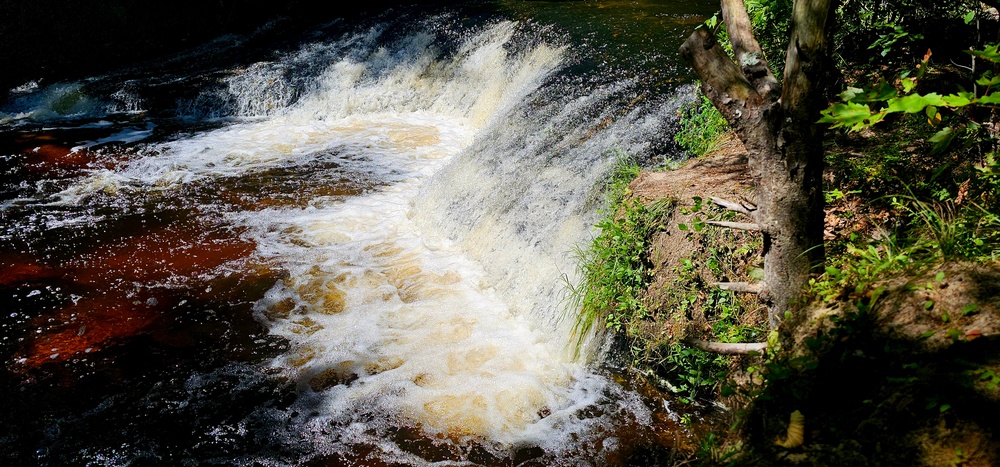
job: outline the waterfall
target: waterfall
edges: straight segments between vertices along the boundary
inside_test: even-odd
[[[517,447],[536,446],[555,457],[602,435],[623,419],[648,424],[650,409],[597,371],[600,341],[583,343],[592,351],[576,352],[572,310],[567,310],[567,284],[578,281],[574,251],[591,240],[605,178],[622,154],[649,162],[668,142],[679,99],[653,97],[640,91],[641,82],[580,79],[569,70],[577,54],[559,35],[527,23],[502,20],[457,29],[445,16],[409,25],[379,23],[343,33],[338,39],[311,42],[272,59],[190,77],[198,90],[177,96],[171,120],[216,119],[209,128],[162,133],[151,123],[95,142],[95,147],[113,140],[133,144],[128,154],[106,152],[110,162],[88,167],[84,176],[51,182],[32,199],[25,198],[4,208],[30,202],[61,209],[60,215],[81,216],[76,209],[121,199],[171,200],[199,193],[192,209],[232,224],[254,247],[253,259],[286,273],[252,308],[258,321],[272,334],[288,341],[287,350],[264,364],[267,372],[295,387],[296,398],[286,411],[262,408],[253,415],[279,443],[294,444],[305,438],[323,455],[345,455],[357,446],[370,446],[382,459],[420,463],[400,442],[386,441],[404,427],[411,438],[428,439],[461,452],[473,443],[501,457]],[[133,80],[108,90],[106,99],[88,97],[79,83],[38,91],[22,100],[18,111],[6,113],[10,119],[41,115],[58,99],[66,100],[64,113],[85,112],[94,120],[125,112],[136,116],[158,100],[144,97],[166,81]],[[298,199],[288,200],[273,183],[297,182]],[[252,185],[252,196],[233,193],[242,185]],[[292,177],[268,179],[278,172]]]

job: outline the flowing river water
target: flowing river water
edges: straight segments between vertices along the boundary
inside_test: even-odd
[[[0,444],[8,465],[295,465],[617,465],[664,461],[687,434],[666,399],[645,397],[602,365],[607,345],[593,338],[578,352],[566,292],[578,277],[574,251],[590,242],[604,181],[622,154],[651,165],[676,156],[671,140],[678,109],[692,88],[675,52],[684,36],[710,12],[696,2],[500,2],[399,9],[352,20],[333,20],[292,32],[279,20],[248,36],[228,36],[175,57],[74,82],[26,84],[10,91],[0,111],[0,288],[4,409]]]

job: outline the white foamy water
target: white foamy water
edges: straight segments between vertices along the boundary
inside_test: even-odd
[[[432,34],[414,34],[398,41],[393,49],[376,47],[362,58],[345,58],[331,63],[309,92],[290,107],[274,112],[271,106],[288,99],[284,90],[272,101],[247,90],[248,74],[237,78],[242,111],[264,116],[146,148],[141,155],[111,169],[97,171],[55,196],[58,203],[81,204],[97,193],[170,192],[191,185],[323,160],[336,162],[337,168],[302,175],[328,178],[331,184],[346,173],[364,172],[383,185],[362,195],[339,199],[315,198],[306,209],[277,208],[225,214],[233,222],[247,227],[258,246],[257,255],[290,273],[254,308],[271,332],[289,340],[290,350],[271,363],[282,375],[295,381],[303,402],[318,413],[316,418],[352,428],[341,435],[344,443],[372,443],[384,433],[386,423],[413,427],[428,436],[460,442],[472,440],[502,447],[530,443],[555,452],[597,422],[577,413],[604,398],[609,382],[594,373],[573,349],[574,338],[563,316],[564,275],[572,279],[571,248],[586,239],[592,222],[592,191],[609,163],[605,146],[615,131],[596,139],[592,124],[579,125],[578,111],[601,97],[581,98],[547,124],[580,127],[540,160],[531,160],[547,142],[533,135],[538,123],[515,111],[563,65],[565,49],[543,43],[514,47],[517,24],[505,22],[481,30],[448,55],[436,50]],[[558,160],[570,146],[594,154],[568,165]],[[645,410],[636,402],[628,409],[642,419]],[[620,125],[642,128],[642,123],[622,117]],[[261,83],[258,92],[274,92],[273,83]],[[498,134],[514,135],[502,143]]]

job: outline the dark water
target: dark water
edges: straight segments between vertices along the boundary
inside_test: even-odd
[[[10,91],[0,110],[0,355],[3,361],[0,454],[8,465],[425,465],[642,464],[664,462],[689,447],[686,431],[665,400],[611,375],[599,362],[572,358],[562,276],[573,279],[572,247],[587,241],[599,204],[601,182],[621,153],[651,164],[673,156],[670,136],[687,77],[674,52],[693,26],[711,12],[698,2],[487,2],[394,10],[344,19],[317,18],[309,29],[278,20],[250,35],[230,35],[174,57],[74,82],[25,84]]]

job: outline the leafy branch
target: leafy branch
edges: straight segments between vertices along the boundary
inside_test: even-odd
[[[971,106],[991,106],[1000,104],[1000,91],[991,92],[991,88],[1000,83],[1000,77],[987,70],[975,83],[987,88],[981,97],[972,92],[963,91],[942,95],[935,92],[924,94],[915,92],[918,83],[928,69],[931,54],[929,50],[919,65],[915,74],[906,71],[899,82],[901,90],[884,81],[865,88],[849,87],[839,95],[842,102],[834,104],[821,112],[822,118],[817,122],[830,124],[832,128],[844,127],[852,131],[860,131],[877,124],[885,119],[889,114],[898,113],[914,114],[923,112],[927,117],[930,125],[937,127],[942,121],[940,110],[945,109],[952,111]],[[948,146],[957,134],[953,126],[944,126],[930,140],[934,145],[933,152],[940,152]],[[981,50],[968,51],[972,56],[994,63],[1000,63],[1000,45],[992,44]]]

